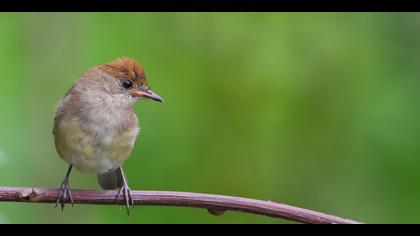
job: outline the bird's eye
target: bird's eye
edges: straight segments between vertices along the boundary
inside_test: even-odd
[[[128,80],[123,80],[122,85],[124,88],[128,89],[132,87],[133,85],[132,81]]]

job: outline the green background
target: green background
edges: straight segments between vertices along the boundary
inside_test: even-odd
[[[138,103],[135,108],[142,126],[142,131],[134,151],[125,166],[131,189],[188,191],[240,196],[282,202],[369,223],[420,223],[420,189],[419,185],[420,77],[420,18],[420,14],[354,13],[103,13],[22,14],[3,13],[0,17],[0,186],[17,186],[58,187],[66,171],[67,164],[58,158],[51,135],[55,105],[79,75],[92,66],[105,63],[121,56],[134,57],[144,66],[152,89],[166,99],[164,105],[148,101]],[[220,217],[211,216],[203,209],[167,207],[136,207],[129,218],[119,206],[75,205],[62,212],[50,204],[0,203],[0,223],[287,223],[287,221],[258,216],[229,212]],[[98,188],[95,176],[74,171],[70,185],[75,188]]]

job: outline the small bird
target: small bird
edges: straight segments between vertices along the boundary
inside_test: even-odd
[[[102,189],[120,189],[117,196],[117,200],[122,196],[126,204],[128,215],[130,205],[134,205],[129,186],[122,167],[125,161],[129,158],[140,130],[137,117],[133,109],[134,104],[139,100],[148,99],[163,102],[162,98],[151,90],[148,84],[144,70],[135,60],[123,56],[109,63],[93,67],[85,72],[58,102],[55,114],[53,132],[56,150],[61,158],[68,162],[69,168],[61,185],[56,207],[60,205],[63,211],[66,201],[70,200],[73,206],[73,200],[70,189],[69,177],[73,167],[83,172],[96,174],[98,182]]]

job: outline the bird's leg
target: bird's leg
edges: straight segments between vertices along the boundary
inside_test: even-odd
[[[122,168],[123,167],[119,167],[122,181],[122,185],[117,196],[117,199],[118,201],[121,195],[125,201],[126,209],[127,209],[127,213],[129,216],[129,212],[130,204],[134,209],[134,201],[132,197],[131,190],[128,185],[127,179]]]
[[[55,205],[56,209],[60,203],[61,209],[62,210],[63,210],[65,206],[65,202],[69,199],[66,198],[69,198],[72,205],[73,207],[74,205],[73,200],[69,186],[69,178],[73,165],[70,165],[68,169],[67,173],[60,187],[59,194],[58,198],[56,202],[56,207]]]

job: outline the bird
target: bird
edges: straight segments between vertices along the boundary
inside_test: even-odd
[[[160,102],[164,101],[162,97],[152,91],[148,83],[144,69],[136,60],[126,57],[120,57],[108,63],[95,66],[80,76],[74,84],[58,102],[56,106],[53,130],[54,142],[58,156],[68,163],[67,172],[60,186],[59,192],[55,207],[60,206],[62,211],[69,200],[73,207],[74,201],[71,193],[69,177],[73,167],[82,172],[96,174],[98,183],[102,189],[111,190],[119,189],[116,200],[123,198],[128,214],[130,206],[134,206],[131,190],[128,185],[127,178],[123,170],[123,164],[129,157],[135,145],[136,140],[140,131],[138,119],[133,109],[136,102],[148,99]]]

